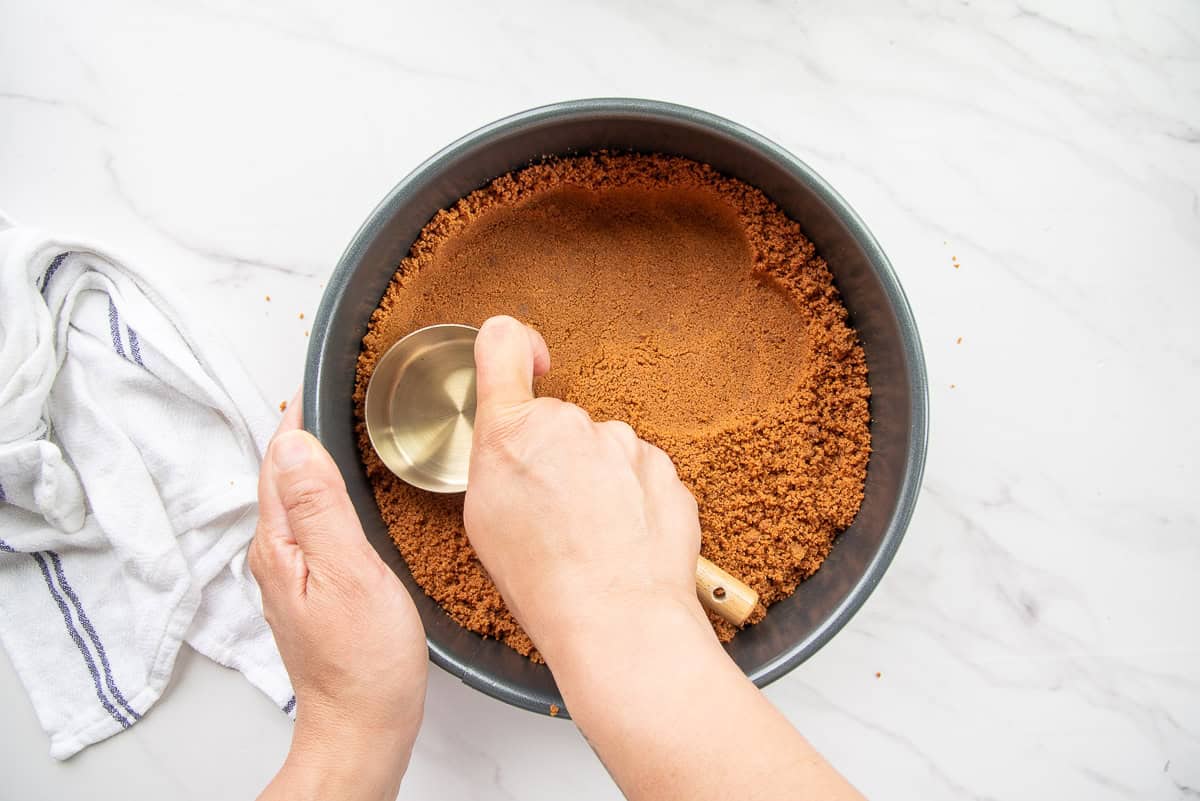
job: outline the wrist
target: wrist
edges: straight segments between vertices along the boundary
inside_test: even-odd
[[[262,797],[266,799],[280,798],[295,801],[324,801],[329,798],[344,801],[393,801],[409,761],[420,718],[411,724],[392,727],[363,726],[345,715],[331,715],[312,704],[299,706],[291,746],[283,767]]]
[[[580,721],[590,707],[634,699],[642,688],[657,686],[686,664],[689,670],[731,662],[721,646],[700,604],[694,596],[688,599],[656,599],[655,603],[627,608],[608,607],[596,614],[570,622],[558,637],[550,639],[545,646],[539,645],[573,718]]]

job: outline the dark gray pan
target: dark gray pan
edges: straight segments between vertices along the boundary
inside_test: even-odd
[[[726,649],[757,686],[765,686],[806,660],[846,624],[879,582],[900,543],[914,507],[923,471],[927,433],[927,396],[925,366],[917,330],[901,286],[880,246],[848,204],[807,165],[769,140],[728,120],[691,108],[647,100],[595,99],[560,103],[519,113],[477,130],[439,152],[403,179],[371,214],[351,242],[328,283],[314,325],[307,357],[303,397],[305,426],[325,444],[342,471],[369,540],[411,591],[423,620],[432,661],[471,686],[508,703],[542,713],[563,702],[546,666],[534,664],[496,641],[483,639],[457,625],[418,587],[389,539],[358,457],[351,397],[357,357],[368,320],[397,266],[424,225],[437,212],[496,177],[549,155],[570,155],[603,148],[676,154],[703,162],[761,189],[802,227],[829,264],[865,349],[870,371],[873,452],[868,467],[865,500],[854,524],[841,535],[823,567],[790,598],[773,606],[765,621],[744,631]]]

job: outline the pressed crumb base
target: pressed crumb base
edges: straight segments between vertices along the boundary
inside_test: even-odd
[[[668,452],[699,504],[705,556],[756,588],[762,600],[748,622],[755,623],[821,565],[838,533],[851,524],[861,504],[870,444],[866,361],[825,263],[793,222],[758,190],[690,160],[675,157],[602,154],[544,162],[500,178],[436,215],[413,245],[371,319],[360,356],[354,400],[360,449],[383,519],[418,584],[460,624],[537,659],[533,644],[516,623],[469,545],[462,524],[462,496],[435,495],[407,486],[386,469],[372,449],[362,421],[366,385],[377,360],[403,335],[427,324],[457,322],[477,325],[496,313],[513,315],[542,332],[551,352],[552,370],[537,383],[537,392],[577,403],[598,419],[624,419],[644,438]],[[722,641],[737,633],[731,625],[711,617]]]

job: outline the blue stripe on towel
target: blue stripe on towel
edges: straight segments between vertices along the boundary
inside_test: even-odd
[[[46,551],[54,566],[54,572],[61,586],[74,606],[80,621],[89,637],[96,648],[103,668],[107,687],[117,701],[136,721],[141,717],[129,704],[115,683],[105,649],[94,627],[84,611],[80,600],[67,580],[62,565],[61,558],[56,552]],[[97,673],[88,653],[82,644],[81,639],[73,628],[68,612],[50,580],[46,565],[40,554],[30,554],[38,563],[52,595],[63,614],[72,638],[83,653],[99,690]],[[16,553],[15,549],[0,538],[0,552]],[[106,708],[126,727],[131,724],[122,721],[121,716],[100,697]]]
[[[129,341],[131,354],[135,362],[140,366],[145,367],[141,357],[140,346],[140,342],[136,333],[127,323],[126,330]]]
[[[54,258],[43,277],[41,291],[44,298],[51,279],[63,262],[70,253],[61,253]]]
[[[116,353],[124,359],[126,355],[121,339],[120,332],[120,324],[117,309],[110,296],[109,301],[109,309],[108,313],[110,326],[110,330],[114,348]]]
[[[132,709],[115,683],[105,649],[94,627],[84,611],[80,600],[65,576],[60,556],[55,551],[46,551],[54,567],[54,571],[59,584],[73,605],[82,626],[97,651],[105,677],[105,683],[112,696],[135,721],[141,717],[136,711]]]
[[[40,568],[48,588],[52,597],[61,611],[68,633],[78,648],[92,677],[97,697],[102,705],[123,728],[129,728],[130,723],[110,702],[104,694],[101,684],[99,672],[86,645],[74,625],[68,608],[65,602],[54,586],[49,567],[41,553],[30,554]]]

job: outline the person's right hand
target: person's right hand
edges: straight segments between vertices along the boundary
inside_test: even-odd
[[[549,354],[541,336],[510,317],[488,319],[476,339],[477,409],[464,518],[469,539],[509,607],[547,661],[571,715],[629,799],[668,801],[705,797],[736,797],[750,801],[784,798],[856,799],[860,797],[768,702],[722,649],[698,601],[694,583],[700,536],[696,502],[680,482],[669,458],[620,422],[593,422],[581,408],[555,399],[532,397],[532,379],[549,368]]]
[[[595,423],[582,408],[553,398],[533,398],[532,379],[549,369],[549,354],[541,335],[510,317],[494,317],[483,324],[476,341],[477,407],[464,519],[471,542],[511,610],[552,667],[574,633],[596,637],[605,622],[649,615],[682,613],[708,626],[696,595],[694,575],[701,537],[696,505],[666,453],[638,438],[628,424],[616,421]]]

